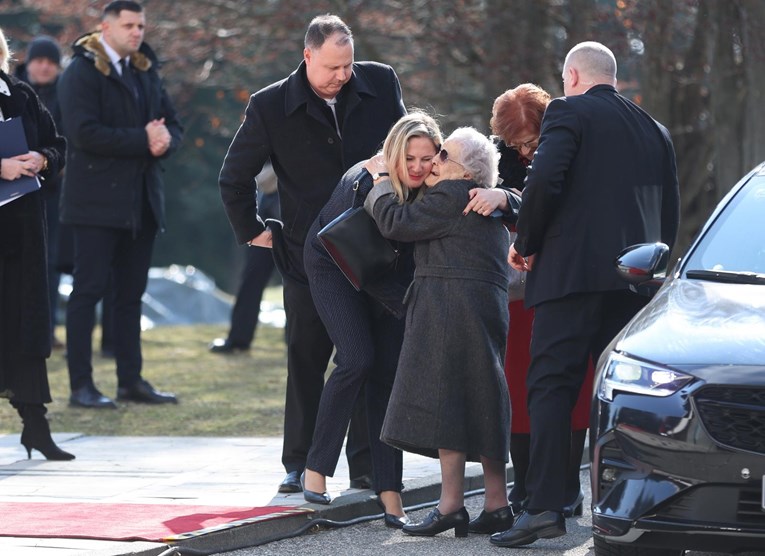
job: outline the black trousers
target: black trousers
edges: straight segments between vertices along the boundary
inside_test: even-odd
[[[143,225],[139,231],[92,226],[73,226],[74,249],[73,289],[67,305],[66,328],[67,334],[67,358],[71,388],[74,390],[93,383],[92,372],[92,334],[95,323],[95,306],[106,294],[110,276],[113,280],[114,298],[112,326],[119,387],[129,386],[141,379],[142,361],[140,338],[141,298],[146,288],[157,226],[151,214],[144,210]]]
[[[230,344],[241,347],[248,347],[253,342],[258,321],[263,293],[275,268],[273,257],[270,249],[259,247],[252,247],[247,249],[245,266],[243,270],[241,283],[238,289],[235,303],[232,310],[230,328],[227,339]]]
[[[382,442],[380,436],[395,376],[404,333],[404,320],[396,318],[365,293],[356,291],[333,263],[325,258],[306,254],[306,265],[315,305],[335,346],[335,367],[325,384],[319,407],[316,426],[306,466],[326,476],[333,477],[356,400],[366,392],[368,431],[372,460],[375,491],[400,491],[402,476],[402,452]]]
[[[260,311],[260,303],[265,289],[275,268],[275,264],[271,249],[255,247],[247,249],[246,260],[231,317],[231,324],[227,339],[230,344],[242,347],[250,346],[254,338]],[[280,207],[278,194],[276,191],[266,194],[259,190],[258,197],[258,206],[259,214],[264,220],[271,218],[276,219],[280,218]]]
[[[317,413],[324,385],[324,379],[333,345],[315,308],[309,287],[306,283],[282,271],[284,302],[286,315],[287,357],[288,374],[285,408],[282,462],[287,471],[302,471],[305,467],[308,453],[313,439]],[[371,462],[364,401],[361,397],[356,405],[349,430],[346,448],[350,477],[354,478],[371,472]],[[292,252],[293,260],[297,260],[298,254]],[[299,257],[302,262],[302,248]]]
[[[572,294],[563,298],[536,305],[530,346],[531,359],[527,379],[528,401],[531,429],[530,461],[526,482],[530,510],[545,510],[560,511],[566,503],[566,469],[569,458],[571,431],[571,413],[576,403],[587,369],[588,358],[592,356],[595,361],[618,332],[647,302],[647,298],[625,290],[620,291]]]

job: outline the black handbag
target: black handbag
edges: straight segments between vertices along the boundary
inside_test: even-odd
[[[359,181],[354,182],[354,197],[352,206],[323,227],[318,233],[318,238],[334,262],[357,291],[378,279],[389,270],[395,267],[399,253],[392,243],[383,237],[374,220],[365,210],[363,206],[355,206],[358,197]]]

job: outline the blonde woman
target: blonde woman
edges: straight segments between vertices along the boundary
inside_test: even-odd
[[[31,459],[32,449],[39,451],[48,460],[72,460],[75,456],[60,449],[52,440],[44,404],[51,402],[46,363],[51,347],[46,258],[46,240],[44,202],[39,189],[0,206],[0,397],[7,397],[24,421],[21,442]],[[25,176],[39,176],[43,188],[50,183],[64,165],[65,140],[57,134],[53,120],[31,88],[8,74],[9,51],[4,34],[0,31],[0,121],[20,118],[30,152],[2,158],[0,162],[0,177],[8,183]]]
[[[396,269],[362,291],[356,291],[329,256],[316,237],[317,231],[354,203],[359,207],[375,181],[390,180],[398,203],[408,204],[429,175],[441,141],[440,131],[435,121],[424,113],[415,112],[400,119],[389,132],[380,155],[367,162],[358,163],[345,174],[309,232],[304,253],[304,262],[314,303],[336,349],[335,368],[324,386],[319,407],[316,426],[303,480],[304,496],[308,502],[328,505],[332,499],[326,491],[326,477],[334,474],[355,401],[365,384],[374,487],[385,513],[385,525],[401,529],[407,522],[401,501],[402,455],[400,451],[380,442],[380,433],[394,378],[403,335],[402,302],[406,287],[413,277],[412,246],[402,244]]]

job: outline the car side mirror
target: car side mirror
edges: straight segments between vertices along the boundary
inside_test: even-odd
[[[630,284],[639,285],[653,280],[662,281],[666,276],[670,250],[665,243],[651,243],[637,244],[626,248],[619,254],[615,261],[616,269],[620,277]]]

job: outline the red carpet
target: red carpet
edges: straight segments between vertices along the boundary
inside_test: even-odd
[[[122,540],[147,540],[152,541],[177,540],[249,523],[311,511],[304,509],[278,506],[247,508],[243,507],[136,504],[82,503],[16,503],[0,502],[0,536],[23,537],[76,538]]]

